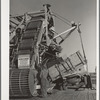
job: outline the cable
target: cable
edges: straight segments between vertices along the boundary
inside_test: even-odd
[[[72,25],[62,19],[55,15],[53,15],[68,25],[70,26]]]
[[[53,12],[56,17],[59,17],[59,19],[64,20],[62,21],[66,20],[67,22],[65,23],[68,23],[71,27],[71,21],[65,18],[58,14],[54,12]],[[63,19],[61,19],[61,18],[62,18]]]
[[[54,13],[58,16],[67,21],[70,23],[71,23],[71,21],[58,14],[54,12],[52,13]]]

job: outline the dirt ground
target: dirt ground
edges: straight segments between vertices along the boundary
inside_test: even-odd
[[[38,97],[24,98],[26,97],[14,98],[10,98],[10,100],[96,100],[96,90],[85,89],[81,89],[77,91],[76,91],[72,89],[67,89],[62,91],[60,90],[54,89],[52,94],[51,94],[44,98]]]

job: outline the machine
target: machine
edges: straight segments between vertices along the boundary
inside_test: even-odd
[[[65,60],[61,57],[59,57],[59,53],[63,52],[62,51],[61,42],[62,44],[64,40],[68,38],[71,33],[76,29],[78,28],[79,29],[80,24],[76,25],[75,23],[70,23],[71,28],[59,34],[57,34],[54,28],[54,18],[52,18],[56,15],[52,12],[51,11],[50,6],[49,4],[45,4],[44,6],[43,4],[44,9],[39,11],[33,12],[28,12],[23,15],[16,15],[14,16],[10,15],[10,55],[10,77],[9,75],[10,83],[9,81],[10,85],[10,95],[11,97],[20,96],[24,96],[28,97],[30,96],[34,96],[34,92],[36,89],[40,89],[38,88],[39,84],[40,86],[38,76],[36,76],[36,73],[39,73],[39,68],[40,70],[41,65],[46,64],[46,66],[48,66],[49,73],[49,77],[48,79],[49,83],[54,84],[57,86],[63,86],[61,85],[63,81],[59,81],[59,79],[62,80],[60,79],[64,80],[65,83],[75,84],[80,81],[80,77],[79,76],[83,74],[81,73],[87,72],[86,65],[86,59],[84,59],[81,55],[79,51],[69,57],[68,56]],[[62,35],[66,33],[69,33],[63,39]],[[55,40],[59,37],[62,39],[59,42]],[[38,82],[35,81],[38,80]]]

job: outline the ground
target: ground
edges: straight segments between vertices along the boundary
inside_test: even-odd
[[[10,98],[10,100],[96,100],[96,90],[85,89],[81,89],[77,91],[76,91],[72,89],[67,89],[62,91],[60,90],[56,90],[56,89],[52,91],[54,92],[50,95],[49,95],[45,98],[38,97],[26,98],[20,98],[14,99],[16,98]]]

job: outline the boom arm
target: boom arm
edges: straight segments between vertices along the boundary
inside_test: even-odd
[[[63,40],[62,39],[59,43],[60,45],[63,41],[64,42],[65,38],[66,40],[76,28],[77,27],[74,28],[70,31],[69,32],[63,39]]]
[[[75,26],[71,28],[55,36],[53,39],[57,38],[62,35],[74,29],[75,28],[77,28]]]

